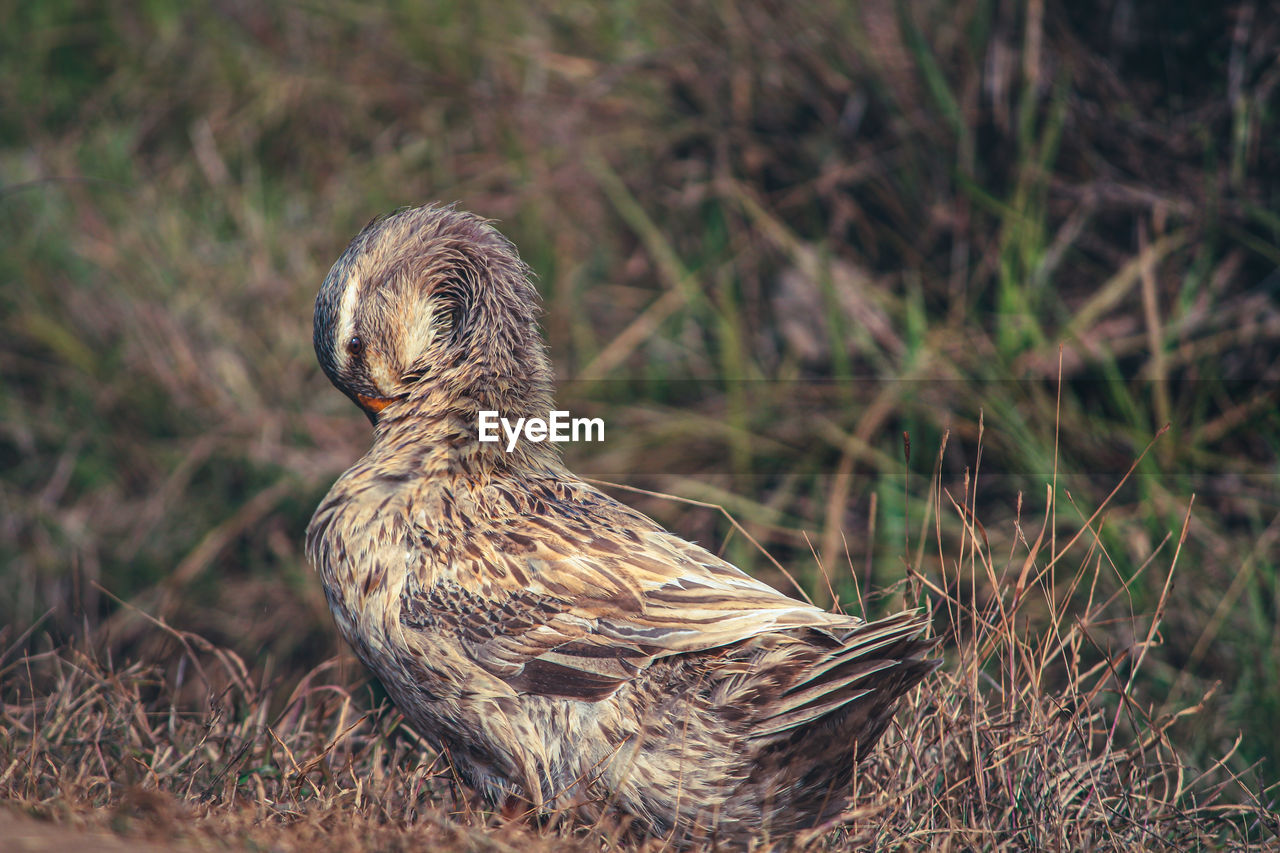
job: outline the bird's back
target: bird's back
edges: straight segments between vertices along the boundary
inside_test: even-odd
[[[631,816],[645,832],[694,838],[814,826],[844,806],[855,766],[885,731],[897,699],[931,670],[923,618],[907,612],[870,624],[789,599],[562,470],[537,477],[493,477],[481,487],[448,478],[389,474],[374,448],[317,511],[310,540],[339,625],[407,715],[447,750],[465,777],[497,805],[518,799],[535,808],[595,817],[617,810]]]

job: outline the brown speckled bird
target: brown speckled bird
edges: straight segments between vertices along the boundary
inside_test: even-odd
[[[514,247],[484,220],[455,209],[429,206],[396,213],[366,226],[331,269],[316,300],[313,342],[325,374],[375,423],[372,449],[337,481],[311,520],[306,541],[339,629],[413,725],[445,751],[463,780],[503,811],[562,812],[590,821],[612,812],[628,816],[633,830],[682,842],[712,837],[741,841],[764,829],[774,837],[821,824],[846,807],[856,762],[871,749],[891,719],[896,701],[932,669],[922,618],[906,612],[870,624],[789,598],[580,480],[564,467],[554,444],[523,441],[514,448],[478,440],[478,411],[493,410],[508,418],[545,417],[552,408],[552,374],[537,323],[539,297]]]

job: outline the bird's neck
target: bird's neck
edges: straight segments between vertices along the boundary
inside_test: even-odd
[[[496,393],[494,388],[483,388],[477,393],[462,393],[446,388],[430,387],[417,389],[404,399],[387,407],[378,418],[372,452],[384,457],[383,465],[401,465],[405,476],[466,476],[487,478],[507,471],[555,473],[564,470],[557,445],[548,441],[533,442],[520,436],[513,442],[500,424],[496,431],[497,441],[481,441],[481,412],[495,412],[511,426],[523,419],[547,418],[554,407],[549,388],[524,388],[508,393]]]

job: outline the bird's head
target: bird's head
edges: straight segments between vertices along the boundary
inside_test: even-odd
[[[427,206],[399,211],[371,222],[352,242],[330,270],[316,300],[313,341],[319,362],[332,383],[356,402],[375,424],[411,401],[465,416],[486,408],[519,415],[541,407],[544,415],[550,404],[551,373],[537,321],[540,303],[528,270],[511,243],[485,220],[450,207]]]

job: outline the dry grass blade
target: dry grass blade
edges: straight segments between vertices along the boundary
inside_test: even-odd
[[[721,505],[696,500],[622,484],[586,478],[588,482],[598,485],[685,504],[715,510],[728,520],[734,531],[746,538],[750,544],[768,559],[771,563],[790,583],[796,592],[807,601],[813,603],[808,594],[789,571],[780,563]]]

